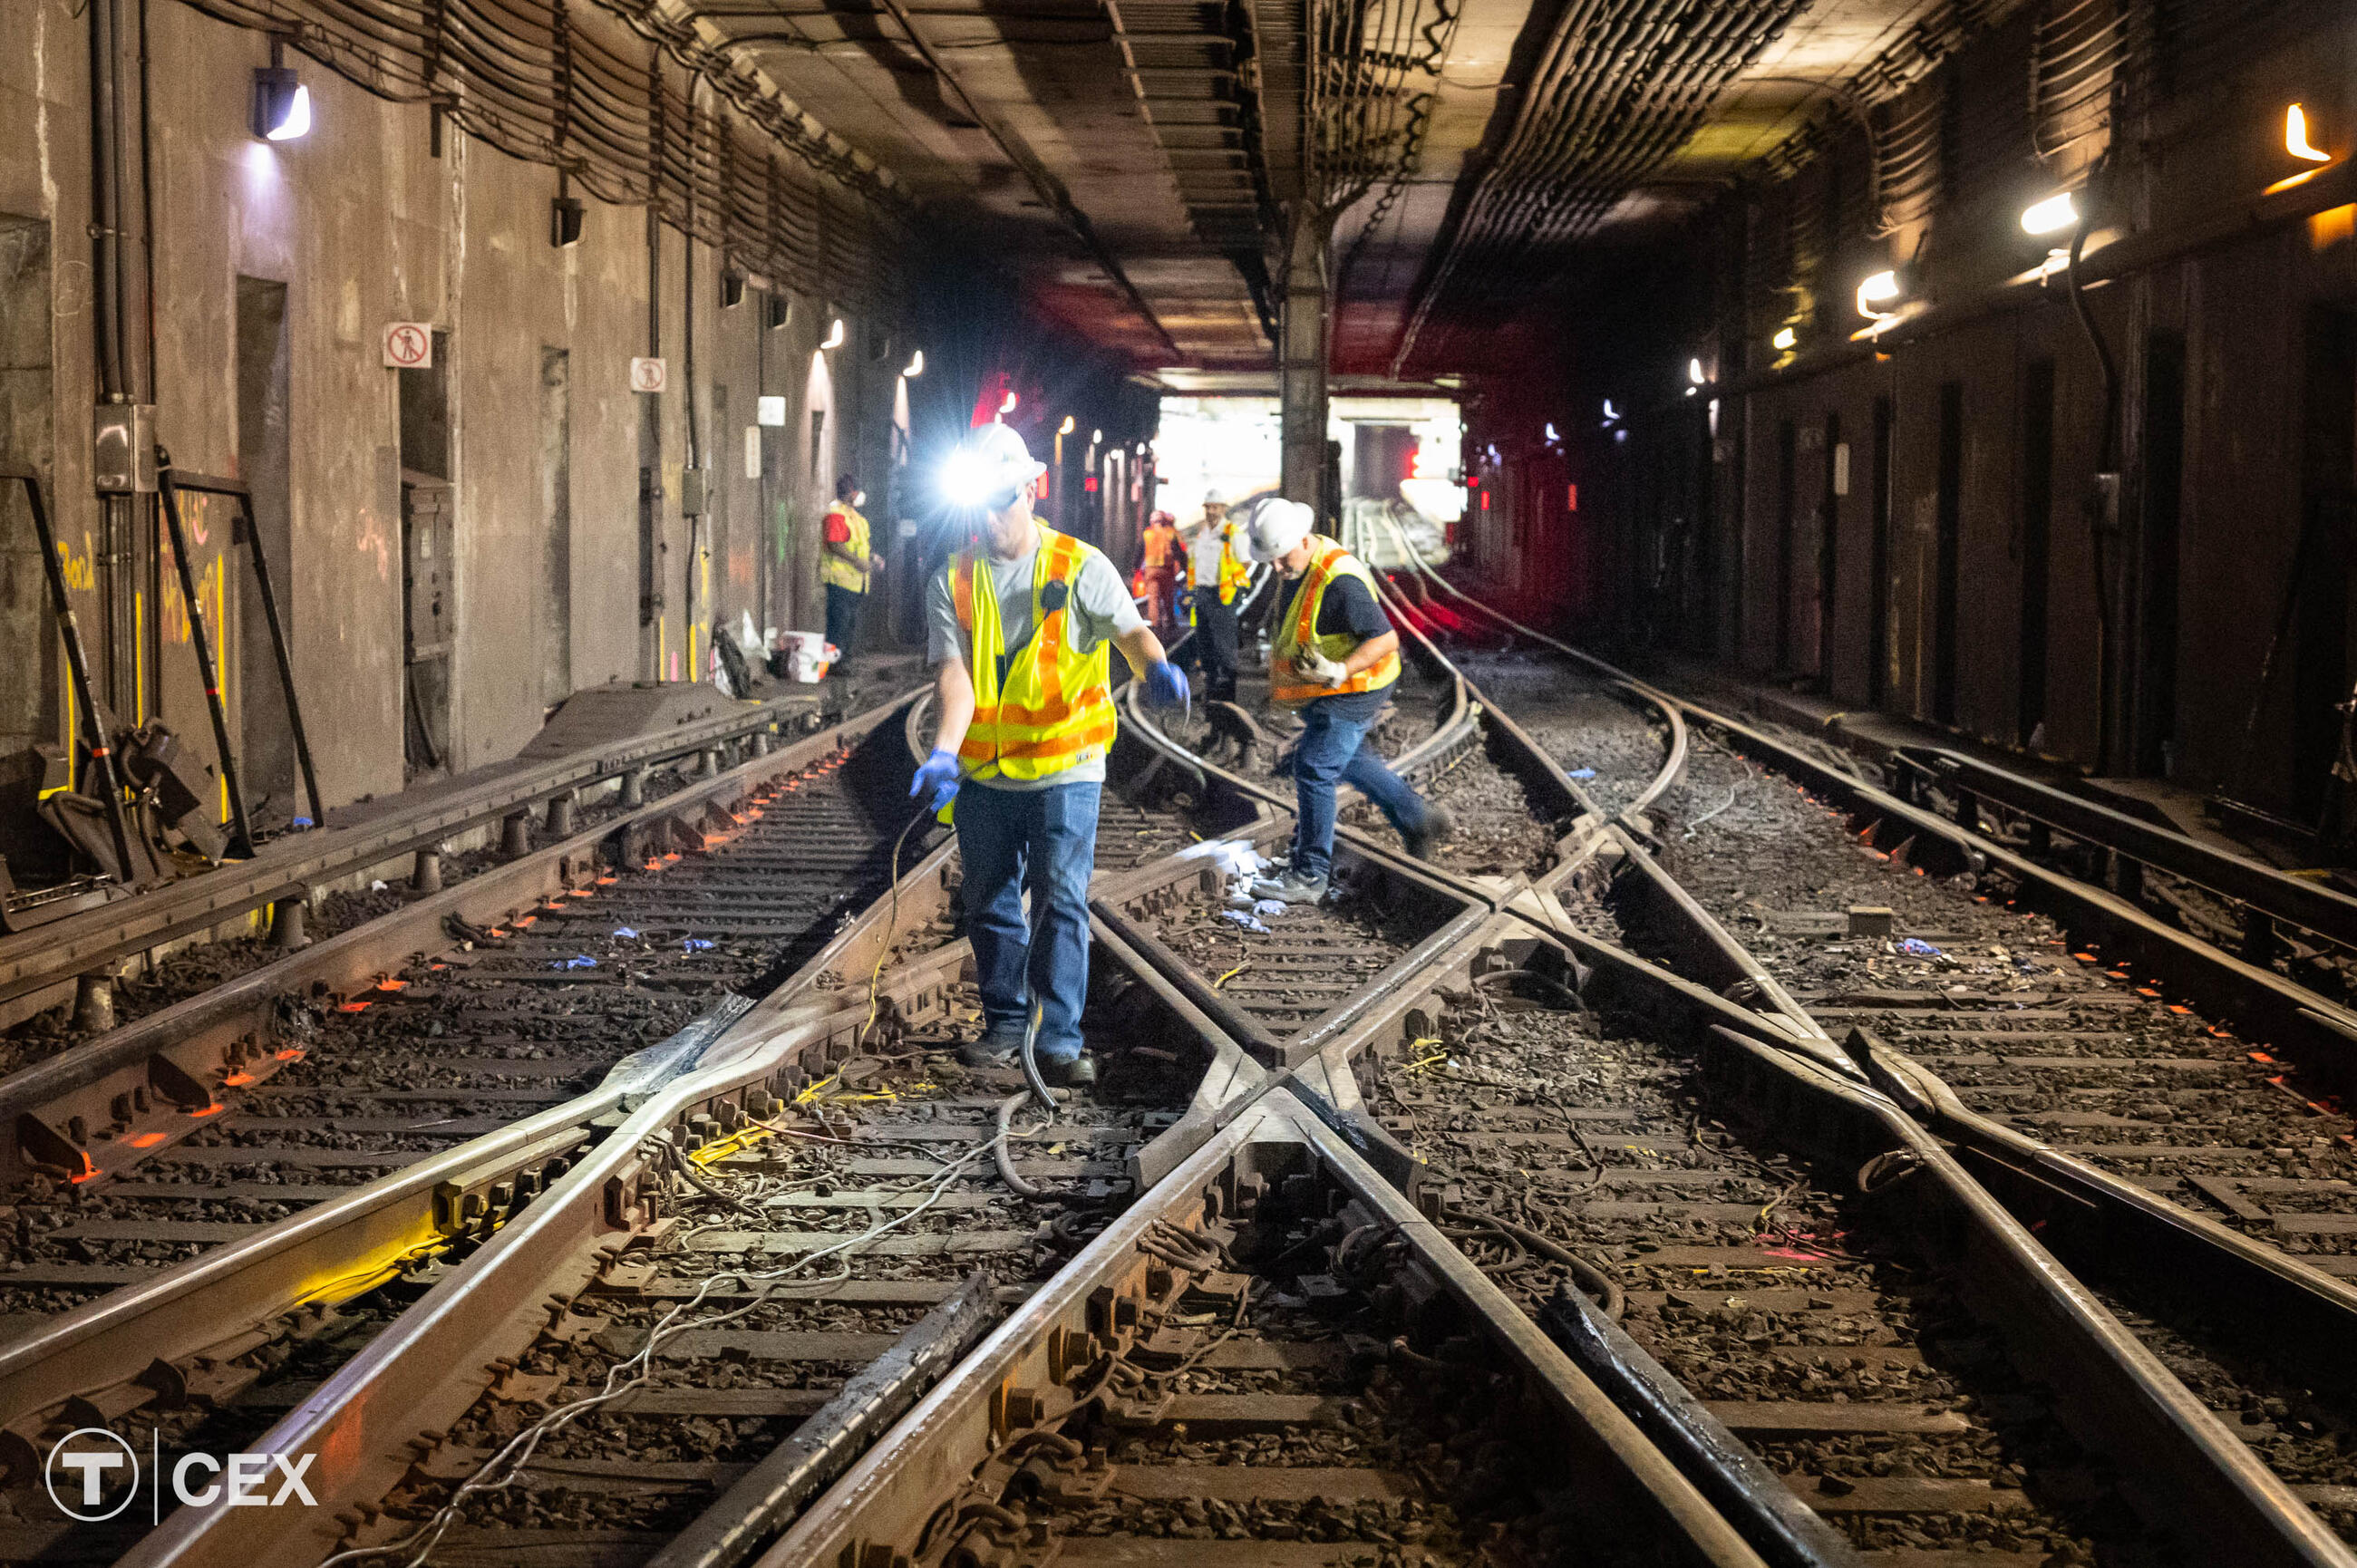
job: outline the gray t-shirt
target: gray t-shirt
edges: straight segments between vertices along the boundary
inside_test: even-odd
[[[1090,551],[1073,578],[1064,620],[1066,641],[1074,651],[1083,653],[1146,624],[1120,575],[1102,552]],[[1016,561],[1002,561],[985,552],[981,558],[991,572],[994,595],[1000,612],[1006,650],[1021,649],[1031,631],[1032,582],[1037,567],[1037,546]],[[948,566],[931,580],[926,597],[929,663],[936,665],[954,656],[974,669],[974,655],[967,634],[958,621]],[[1103,782],[1106,776],[1103,753],[1038,780],[1018,780],[1000,776],[985,781],[992,788],[1013,789],[1042,789],[1068,783]]]

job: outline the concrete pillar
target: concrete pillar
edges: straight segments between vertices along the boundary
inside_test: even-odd
[[[437,845],[420,849],[416,853],[410,884],[411,891],[422,894],[436,892],[442,889],[441,851]]]
[[[274,946],[283,950],[296,950],[308,946],[310,941],[307,933],[307,901],[303,895],[276,899],[272,906],[272,941]]]
[[[1332,224],[1330,216],[1304,201],[1295,209],[1281,307],[1279,382],[1282,414],[1282,492],[1286,498],[1310,505],[1325,528],[1340,499],[1327,494],[1328,364],[1329,354],[1328,260]]]
[[[644,804],[644,789],[647,770],[642,767],[630,768],[622,776],[620,787],[620,804],[626,807],[637,807]]]
[[[550,798],[547,805],[546,824],[548,832],[553,841],[571,837],[575,831],[575,798],[570,792]]]
[[[503,857],[515,859],[532,852],[532,815],[528,809],[511,813],[504,819],[500,852]]]
[[[755,731],[751,736],[751,745],[752,756],[756,757],[765,757],[771,754],[772,741],[770,732],[764,729]]]

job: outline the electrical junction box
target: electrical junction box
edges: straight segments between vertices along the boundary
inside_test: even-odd
[[[154,493],[158,488],[154,427],[155,405],[115,403],[99,405],[94,410],[92,461],[94,489],[102,494]]]

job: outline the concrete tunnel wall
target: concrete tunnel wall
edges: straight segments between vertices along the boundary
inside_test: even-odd
[[[844,458],[882,465],[896,370],[889,336],[899,325],[798,296],[785,328],[767,330],[758,286],[734,309],[719,306],[720,256],[695,243],[695,381],[686,376],[683,235],[661,229],[661,332],[672,388],[661,400],[664,489],[655,567],[662,605],[655,626],[640,626],[640,400],[628,386],[629,358],[648,351],[646,212],[587,197],[581,242],[558,251],[547,237],[554,171],[516,160],[447,124],[435,157],[426,108],[385,102],[295,56],[316,107],[310,135],[281,145],[255,141],[245,124],[252,69],[268,62],[267,38],[161,0],[148,6],[158,438],[181,467],[239,476],[238,280],[284,284],[287,344],[286,440],[293,547],[274,560],[320,781],[330,805],[404,787],[399,373],[380,362],[384,324],[425,320],[445,332],[457,546],[448,763],[460,770],[512,754],[543,721],[544,648],[561,634],[571,686],[687,672],[683,617],[690,533],[679,512],[689,395],[694,396],[712,489],[698,622],[817,626],[816,522]],[[0,0],[0,214],[48,227],[48,333],[14,298],[0,374],[0,445],[42,467],[72,577],[87,583],[98,524],[88,465],[93,320],[86,257],[91,162],[86,23],[48,0]],[[67,734],[72,720],[27,524],[11,495],[4,611],[36,632],[8,637],[14,747]],[[569,370],[570,565],[553,582],[542,431],[544,352],[554,349]],[[161,714],[209,762],[215,752],[167,568]],[[834,392],[820,465],[809,463],[808,370],[834,314],[846,317],[846,343],[826,356]],[[274,672],[238,658],[237,590],[220,602],[231,703]],[[746,432],[762,392],[786,398],[786,422],[756,448],[764,478],[746,478]],[[191,521],[205,534],[191,556],[213,571],[230,531],[225,505]],[[85,634],[99,639],[96,595],[80,594]]]

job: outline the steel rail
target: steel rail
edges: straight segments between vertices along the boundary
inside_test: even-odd
[[[0,1080],[0,1177],[31,1175],[28,1137],[48,1152],[77,1146],[66,1130],[76,1114],[92,1127],[107,1126],[116,1097],[149,1087],[162,1060],[222,1101],[240,1092],[222,1084],[233,1069],[226,1051],[242,1038],[267,1027],[279,997],[318,988],[339,993],[369,987],[397,972],[411,954],[440,943],[449,916],[486,929],[502,924],[509,914],[581,884],[595,873],[599,845],[614,840],[631,846],[646,831],[778,775],[797,771],[889,721],[907,696],[826,730],[466,880],[42,1060]],[[161,1107],[111,1139],[79,1143],[89,1172],[110,1176],[158,1155],[203,1124],[169,1107]],[[252,1088],[275,1073],[281,1064],[267,1058],[243,1066]],[[161,1133],[161,1141],[136,1147],[133,1138]]]
[[[1753,1013],[1712,984],[1738,943],[1624,834],[1620,860],[1672,899],[1687,973],[1669,973],[1624,949],[1577,932],[1546,897],[1603,845],[1592,837],[1586,854],[1556,866],[1506,909],[1637,1009],[1681,1015],[1720,1072],[1740,1080],[1741,1097],[1794,1133],[1813,1128],[1841,1160],[1900,1150],[1919,1176],[1927,1236],[1943,1239],[1976,1297],[2003,1320],[2018,1356],[2065,1391],[2083,1436],[2120,1458],[2141,1510],[2239,1562],[2357,1565],[2355,1554],[2029,1231],[2044,1213],[2015,1214],[1910,1112],[1930,1100],[1921,1073],[1906,1094],[1884,1073],[1831,1049],[1824,1029],[1787,996],[1773,1013]],[[2231,1277],[2264,1285],[2295,1310],[2320,1356],[2345,1346],[2352,1319],[2338,1283],[2297,1267],[2268,1269],[2250,1244],[2212,1250],[2201,1226],[2179,1226],[2196,1245],[2179,1254],[2226,1264]],[[1348,1060],[1375,1039],[1378,1024],[1324,1052],[1327,1081],[1351,1081]],[[1975,1167],[2019,1177],[1990,1156],[2006,1140],[1982,1135]],[[2165,1201],[2153,1197],[2139,1211],[2147,1223],[2170,1220]],[[2088,1171],[2104,1195],[2126,1185]],[[1647,691],[1646,701],[1676,701]]]
[[[0,938],[0,1004],[60,984],[109,961],[235,919],[329,882],[361,874],[544,801],[664,760],[774,732],[795,713],[775,701],[519,769],[365,823],[286,834],[266,841],[253,858]]]
[[[136,1380],[156,1364],[191,1361],[258,1326],[303,1306],[345,1301],[380,1284],[414,1258],[503,1226],[597,1138],[597,1125],[665,1074],[675,1073],[790,1007],[821,969],[810,968],[761,1004],[711,1012],[670,1040],[619,1062],[597,1090],[447,1149],[188,1261],[60,1314],[31,1334],[0,1346],[0,1462],[19,1476],[45,1416],[63,1402]],[[45,1064],[0,1086],[23,1115],[60,1082],[107,1089],[110,1070],[147,1071],[144,1021],[116,1034],[134,1034],[127,1050]],[[890,719],[895,703],[689,790],[698,800],[741,790],[770,777],[795,771],[849,736],[864,734]],[[610,824],[510,866],[448,891],[454,895],[486,885],[507,871],[546,873],[628,825]],[[945,845],[902,877],[903,888],[939,886]],[[504,893],[490,886],[479,915],[503,907]],[[676,796],[638,813],[644,818],[680,809]],[[511,1195],[505,1206],[489,1201],[502,1184]],[[348,934],[355,940],[386,928],[366,925]],[[846,932],[813,965],[851,939]],[[389,940],[406,941],[406,926]]]
[[[651,1197],[662,1172],[647,1154],[648,1140],[694,1114],[711,1113],[741,1122],[748,1097],[794,1090],[851,1055],[868,1027],[869,1004],[858,992],[821,988],[823,975],[867,976],[892,946],[888,898],[880,898],[782,985],[688,1061],[673,1063],[658,1080],[635,1082],[599,1120],[604,1139],[507,1222],[258,1443],[276,1453],[315,1453],[333,1459],[321,1477],[321,1509],[181,1509],[124,1560],[125,1563],[220,1563],[229,1568],[331,1551],[337,1508],[376,1503],[409,1463],[404,1442],[419,1431],[454,1422],[487,1384],[486,1362],[522,1350],[547,1318],[550,1294],[571,1296],[594,1273],[604,1249],[619,1246],[652,1218]],[[939,1017],[972,950],[962,940],[883,969],[877,996],[905,1022]],[[901,926],[930,918],[947,907],[952,840],[946,840],[900,882]],[[1181,883],[1200,876],[1204,853],[1192,850],[1144,869]]]
[[[1146,1268],[1140,1244],[1155,1222],[1178,1223],[1203,1211],[1205,1195],[1241,1167],[1280,1169],[1302,1159],[1338,1184],[1365,1219],[1404,1245],[1570,1439],[1565,1456],[1582,1479],[1611,1498],[1617,1516],[1641,1520],[1671,1548],[1674,1562],[1749,1567],[1762,1561],[1613,1403],[1418,1211],[1405,1200],[1289,1089],[1278,1087],[1203,1144],[1142,1202],[1132,1207],[994,1333],[759,1560],[761,1568],[890,1558],[852,1555],[863,1547],[907,1548],[960,1476],[988,1456],[1006,1432],[999,1390],[1019,1387],[1061,1393],[1081,1370],[1063,1348],[1092,1330],[1091,1298],[1135,1294]]]

